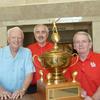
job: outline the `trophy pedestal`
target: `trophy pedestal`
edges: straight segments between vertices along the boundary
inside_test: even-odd
[[[57,84],[46,85],[48,84],[45,82],[38,81],[37,86],[38,84],[38,95],[41,100],[82,100],[82,98],[80,96],[80,87],[78,83],[77,82],[75,83],[69,82],[65,82]]]

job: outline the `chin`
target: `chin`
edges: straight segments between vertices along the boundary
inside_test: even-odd
[[[82,51],[80,51],[79,54],[86,54],[86,52]]]
[[[21,46],[13,46],[13,48],[17,49]]]

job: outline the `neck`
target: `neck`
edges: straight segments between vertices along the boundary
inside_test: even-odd
[[[15,48],[11,48],[10,46],[10,50],[13,57],[15,57],[18,51],[19,50]]]
[[[83,54],[79,54],[81,60],[84,61],[85,61],[89,53],[88,51],[87,53]]]
[[[38,44],[40,47],[44,47],[46,44],[46,42],[42,43],[38,43]]]

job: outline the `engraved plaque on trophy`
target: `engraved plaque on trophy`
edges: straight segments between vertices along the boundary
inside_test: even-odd
[[[48,84],[44,82],[38,81],[37,85],[38,83],[38,95],[41,99],[39,100],[82,100],[82,98],[80,96],[80,88],[79,83],[75,82],[77,83],[69,82],[63,82],[58,84],[54,84],[48,85]]]

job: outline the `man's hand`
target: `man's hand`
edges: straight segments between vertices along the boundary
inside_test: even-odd
[[[25,90],[23,89],[21,89],[16,91],[12,94],[11,99],[16,100],[19,98],[22,99],[23,95],[25,94]]]
[[[87,96],[83,99],[86,100],[95,100],[92,98],[93,97]]]
[[[11,93],[5,90],[4,88],[0,87],[0,100],[6,100],[11,98]]]
[[[87,92],[83,89],[81,89],[81,97],[84,98],[87,96]]]

